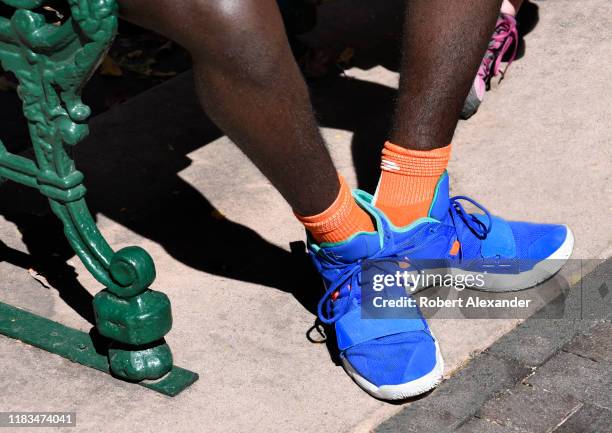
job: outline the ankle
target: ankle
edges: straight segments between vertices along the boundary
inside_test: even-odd
[[[395,225],[399,227],[406,226],[417,219],[428,215],[436,186],[441,176],[446,169],[450,155],[451,145],[429,151],[418,151],[405,149],[387,142],[382,153],[381,175],[375,197],[375,204],[389,219]]]
[[[340,176],[340,190],[336,199],[329,208],[317,215],[311,216],[307,216],[295,215],[310,233],[317,243],[334,243],[341,242],[360,232],[374,232],[375,228],[371,218],[365,211],[358,206],[351,194],[351,192],[343,177]]]

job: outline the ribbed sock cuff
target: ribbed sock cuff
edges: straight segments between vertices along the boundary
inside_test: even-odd
[[[301,216],[296,214],[296,216],[305,227],[312,235],[317,242],[337,243],[347,239],[358,232],[369,232],[376,231],[370,217],[366,212],[357,205],[345,180],[342,176],[339,176],[340,184],[340,190],[338,196],[329,208],[317,215],[311,216]]]
[[[411,150],[387,142],[384,147],[381,160],[381,176],[377,192],[375,205],[381,209],[396,226],[404,226],[417,219],[427,215],[438,179],[446,170],[450,156],[451,144],[445,147],[427,151]]]
[[[429,177],[438,177],[446,170],[450,156],[451,150],[451,145],[431,150],[426,151],[407,149],[386,141],[382,152],[381,165],[381,170],[401,174],[408,176]]]

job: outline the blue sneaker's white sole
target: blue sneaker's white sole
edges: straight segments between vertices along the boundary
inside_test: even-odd
[[[343,367],[347,373],[360,387],[371,395],[382,400],[399,400],[417,396],[433,389],[442,381],[444,368],[444,363],[437,340],[435,341],[436,353],[436,363],[432,371],[421,377],[412,381],[401,384],[376,386],[364,378],[354,369],[346,358],[342,358]]]
[[[572,254],[574,243],[574,237],[572,232],[566,225],[567,235],[565,240],[559,248],[548,257],[535,265],[532,269],[516,274],[507,274],[481,273],[466,271],[459,268],[451,268],[449,272],[454,275],[482,275],[484,278],[484,283],[482,287],[471,287],[476,290],[492,292],[507,292],[527,289],[547,280],[557,273],[567,261]]]

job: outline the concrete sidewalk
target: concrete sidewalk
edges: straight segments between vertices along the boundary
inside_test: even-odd
[[[359,389],[331,359],[325,345],[310,343],[305,335],[314,322],[313,312],[320,284],[295,243],[293,254],[289,245],[304,238],[287,205],[248,160],[201,114],[194,97],[188,74],[158,87],[94,119],[91,138],[77,149],[79,168],[86,174],[90,202],[104,235],[115,249],[134,244],[146,248],[155,259],[159,275],[153,287],[170,295],[176,322],[168,338],[178,365],[200,372],[201,380],[177,398],[169,399],[0,336],[0,410],[77,411],[78,432],[170,431],[193,432],[368,431],[403,407],[374,400]],[[612,255],[612,144],[612,101],[607,74],[612,50],[612,4],[606,0],[538,2],[540,22],[526,38],[526,56],[514,64],[502,86],[488,94],[477,116],[458,127],[450,169],[454,193],[471,195],[495,213],[509,218],[568,223],[576,236],[575,258],[604,258]],[[0,249],[0,300],[86,331],[89,327],[91,294],[101,289],[64,246],[60,227],[50,215],[42,198],[18,186],[3,185],[0,213],[0,238],[7,246]],[[371,188],[376,177],[380,147],[386,135],[397,79],[396,74],[380,67],[368,70],[350,69],[344,77],[318,82],[311,90],[335,163],[352,185]],[[435,320],[430,324],[441,342],[448,375],[516,326],[518,320]]]

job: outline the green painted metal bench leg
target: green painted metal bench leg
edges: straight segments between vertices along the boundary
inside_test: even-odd
[[[158,380],[174,372],[172,354],[163,337],[171,330],[172,320],[169,298],[162,293],[148,289],[155,278],[155,267],[149,254],[140,247],[130,247],[114,252],[97,228],[85,202],[84,175],[76,169],[72,156],[73,147],[87,136],[90,110],[81,100],[81,91],[107,51],[117,29],[117,6],[114,0],[67,0],[64,8],[57,9],[57,1],[33,0],[0,0],[10,11],[10,17],[0,17],[0,61],[2,68],[12,72],[20,82],[18,88],[34,149],[35,161],[9,153],[0,141],[0,179],[11,180],[37,189],[48,198],[52,211],[62,221],[66,238],[92,275],[107,288],[94,297],[94,308],[98,333],[114,342],[107,348],[108,368],[114,375],[131,381]],[[31,315],[16,314],[21,318],[21,331],[29,336],[27,323],[36,324],[39,331],[53,322]],[[28,338],[30,343],[64,356],[46,343],[43,331],[40,338]],[[20,333],[10,329],[10,322],[5,321],[0,333],[21,339]],[[76,331],[57,325],[69,342]],[[193,375],[182,384],[186,387],[198,377]],[[56,18],[49,21],[47,14],[55,13]],[[2,304],[4,314],[12,310]]]

